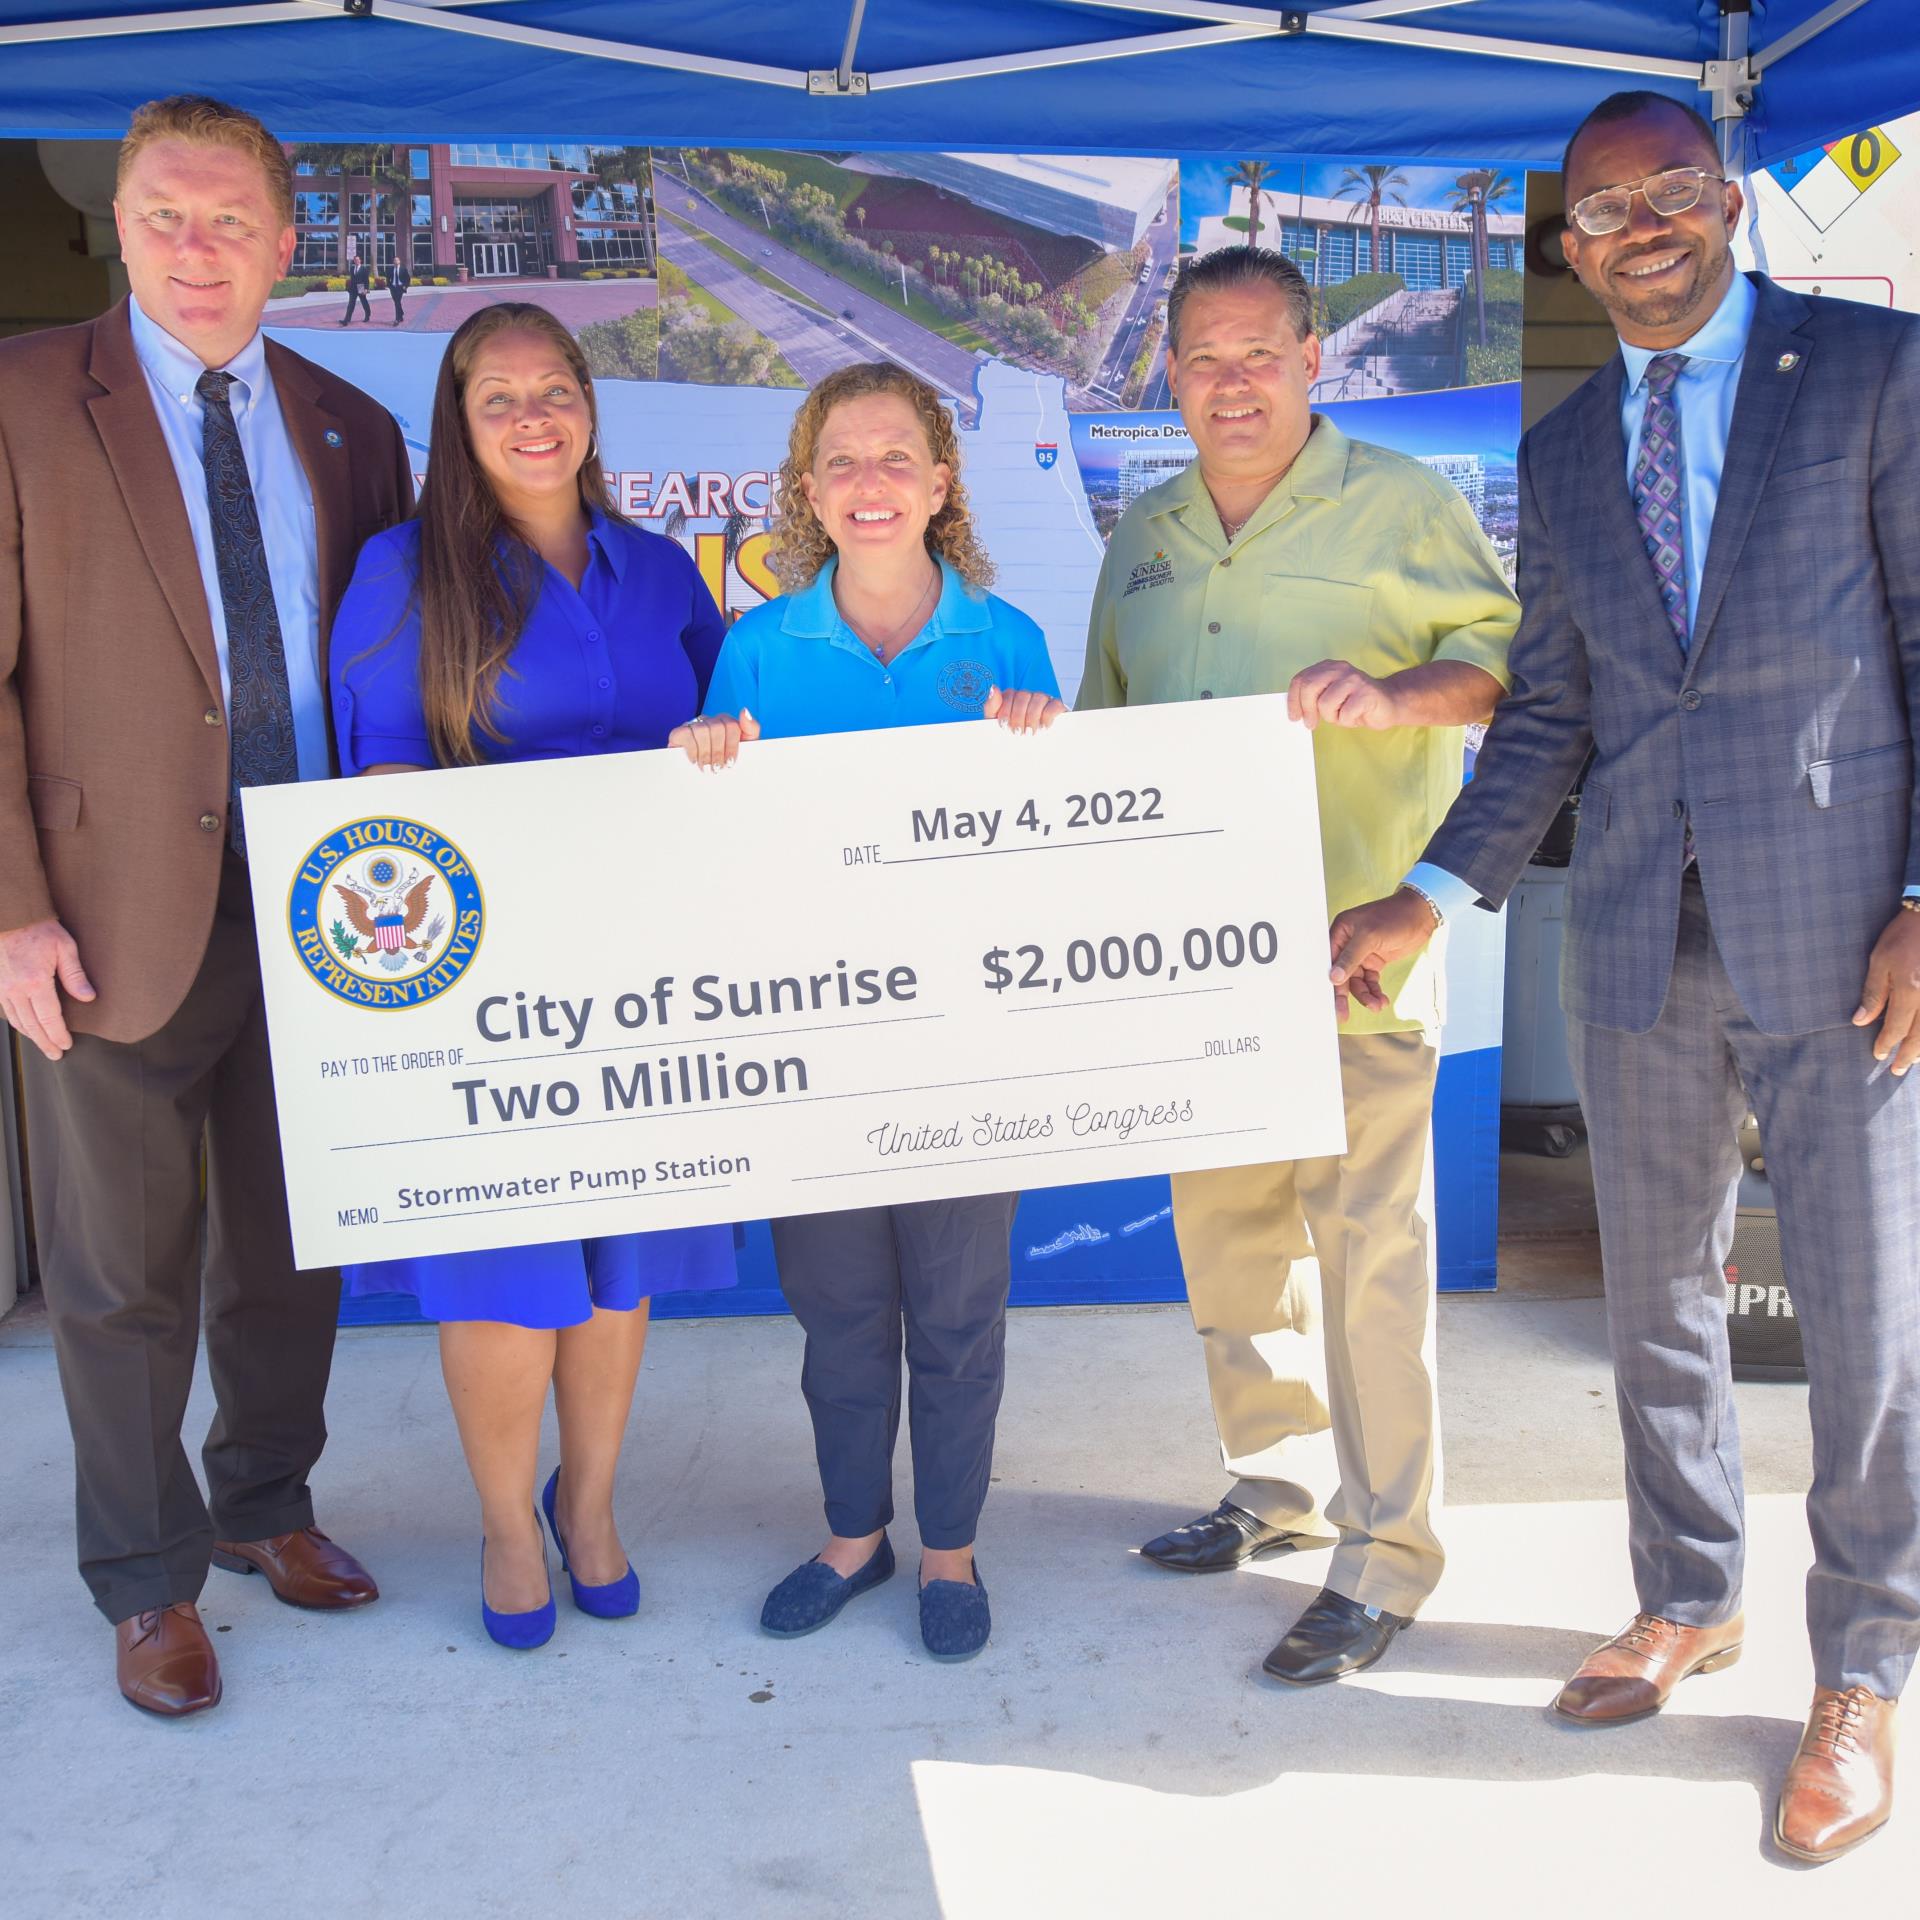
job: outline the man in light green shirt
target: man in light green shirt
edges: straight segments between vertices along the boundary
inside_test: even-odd
[[[1488,718],[1502,691],[1519,607],[1465,499],[1416,460],[1346,437],[1308,405],[1319,362],[1308,287],[1294,264],[1267,249],[1235,248],[1204,256],[1184,271],[1169,303],[1169,383],[1199,454],[1191,468],[1136,500],[1113,535],[1094,602],[1080,708],[1288,691],[1290,713],[1312,728],[1329,912],[1391,892],[1414,862],[1461,786],[1464,725]],[[1432,1354],[1433,1231],[1430,1125],[1440,1011],[1440,959],[1431,951],[1383,978],[1384,1008],[1354,1007],[1339,1040],[1349,1143],[1345,1156],[1174,1177],[1174,1217],[1195,1322],[1204,1339],[1223,1460],[1238,1479],[1215,1511],[1146,1544],[1146,1556],[1181,1571],[1223,1570],[1265,1551],[1338,1543],[1321,1593],[1267,1658],[1267,1672],[1303,1684],[1370,1666],[1434,1589],[1444,1558],[1429,1517],[1439,1462]]]

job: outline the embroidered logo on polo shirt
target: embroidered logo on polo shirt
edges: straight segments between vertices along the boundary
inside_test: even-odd
[[[472,962],[483,932],[484,908],[477,876],[458,847],[430,827],[402,817],[374,816],[345,825],[315,845],[300,864],[289,892],[288,931],[302,963],[323,989],[356,1005],[389,1010],[426,1003],[454,985]]]
[[[936,680],[936,689],[941,699],[949,706],[968,715],[978,717],[981,713],[993,681],[985,664],[975,661],[953,661],[941,669]]]
[[[1157,550],[1151,558],[1134,567],[1129,575],[1122,597],[1130,596],[1134,592],[1171,584],[1173,579],[1173,566],[1163,550]]]

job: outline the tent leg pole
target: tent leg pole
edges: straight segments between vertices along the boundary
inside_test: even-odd
[[[1747,81],[1750,25],[1749,0],[1721,0],[1718,61],[1710,64],[1702,84],[1713,96],[1712,115],[1723,173],[1730,179],[1742,178],[1742,127],[1753,96]]]

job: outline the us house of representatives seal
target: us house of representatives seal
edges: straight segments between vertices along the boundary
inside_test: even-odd
[[[287,929],[304,968],[325,990],[356,1005],[389,1010],[425,1004],[453,986],[472,962],[484,930],[484,903],[478,877],[458,846],[421,822],[394,816],[369,816],[340,827],[313,846],[298,867],[289,892]]]

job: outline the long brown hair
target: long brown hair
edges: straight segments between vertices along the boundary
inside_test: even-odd
[[[980,541],[961,476],[960,442],[952,413],[932,385],[892,362],[860,363],[836,370],[815,385],[794,417],[787,454],[779,474],[769,566],[789,592],[809,586],[837,549],[806,497],[801,477],[810,472],[825,421],[837,403],[878,394],[894,394],[908,401],[919,417],[933,461],[947,465],[950,476],[945,502],[930,520],[924,537],[930,554],[948,561],[969,585],[983,591],[994,579],[994,569]]]
[[[482,308],[457,327],[442,358],[433,402],[429,466],[416,511],[421,525],[415,591],[420,617],[418,686],[439,765],[479,764],[481,757],[472,737],[476,727],[493,741],[506,741],[495,719],[496,686],[541,589],[544,564],[508,518],[471,448],[463,405],[475,362],[484,346],[505,332],[535,333],[552,343],[585,395],[593,433],[576,481],[582,506],[614,517],[599,452],[596,401],[587,362],[574,336],[546,309],[531,303],[505,302]]]

